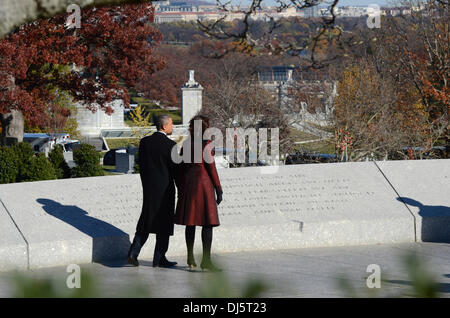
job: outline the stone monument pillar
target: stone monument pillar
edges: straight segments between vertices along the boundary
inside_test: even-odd
[[[182,124],[185,125],[189,124],[189,121],[201,110],[202,106],[202,95],[203,87],[198,83],[194,79],[194,70],[189,70],[189,80],[181,87],[182,93],[182,102],[181,106],[182,120]]]
[[[0,114],[0,118],[2,125],[2,138],[6,141],[6,145],[12,145],[18,142],[22,142],[24,135],[24,118],[22,112],[18,110],[11,110],[11,112],[6,114]]]
[[[16,109],[12,109],[9,113],[0,113],[0,124],[2,128],[1,136],[0,145],[12,145],[18,142],[23,142],[24,130],[24,117],[21,111]],[[14,89],[15,85],[15,78],[11,75],[9,75],[4,72],[0,71],[0,75],[2,78],[2,85],[0,89],[8,91]]]

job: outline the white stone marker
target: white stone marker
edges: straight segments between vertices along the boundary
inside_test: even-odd
[[[259,167],[225,169],[218,170],[224,192],[223,201],[219,206],[220,227],[214,228],[213,253],[252,250],[405,242],[411,242],[415,239],[414,218],[403,202],[397,200],[396,193],[373,162],[280,166],[276,174],[262,174]],[[125,257],[134,234],[142,204],[142,190],[139,174],[128,175],[69,179],[0,185],[0,197],[28,243],[30,268],[44,267],[76,263],[84,263]],[[170,241],[168,256],[185,255],[184,226],[175,225],[175,232]],[[21,240],[13,224],[1,223],[5,228],[3,242],[13,245]],[[148,242],[141,252],[140,259],[152,261],[155,238],[152,234]],[[201,230],[199,227],[196,234],[196,254],[201,253]]]
[[[414,221],[412,216],[396,198],[396,194],[374,164],[375,163],[340,163],[280,166],[279,171],[273,175],[260,175],[258,167],[219,170],[224,192],[224,201],[219,208],[222,227],[217,229],[214,239],[215,248],[222,251],[235,251],[249,249],[272,249],[385,243],[404,242],[414,242]]]

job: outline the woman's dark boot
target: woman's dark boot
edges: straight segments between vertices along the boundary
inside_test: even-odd
[[[212,235],[212,227],[210,226],[204,226],[202,229],[202,234],[203,254],[203,258],[200,267],[204,270],[214,272],[219,272],[223,270],[219,268],[211,262],[211,258],[210,253],[211,255]]]
[[[218,267],[209,260],[205,260],[203,259],[201,264],[200,266],[203,271],[216,272],[221,272],[222,270],[222,269]]]
[[[186,226],[185,234],[187,249],[188,255],[187,262],[189,269],[190,270],[194,270],[197,265],[195,262],[194,254],[193,252],[195,237],[195,226]]]

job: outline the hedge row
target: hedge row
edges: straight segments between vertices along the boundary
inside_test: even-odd
[[[104,173],[99,163],[100,154],[95,151],[95,147],[88,144],[82,144],[79,148],[74,151],[74,161],[78,165],[71,170],[64,159],[63,150],[61,145],[55,146],[49,154],[48,158],[43,154],[35,155],[33,150],[30,144],[23,142],[18,143],[11,147],[4,146],[0,146],[0,184],[8,183],[34,181],[58,179],[77,177],[102,176]]]

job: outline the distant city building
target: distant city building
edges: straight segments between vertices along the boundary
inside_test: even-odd
[[[271,66],[267,67],[261,67],[258,71],[258,81],[262,83],[270,83],[277,84],[288,81],[293,79],[293,70],[296,68],[293,66]]]
[[[262,67],[257,71],[259,84],[265,89],[271,93],[272,97],[276,97],[281,107],[285,100],[288,94],[288,87],[292,85],[295,81],[293,76],[294,66],[271,66],[267,67]]]
[[[199,11],[199,7],[189,4],[185,2],[171,2],[171,3],[163,5],[159,5],[156,11],[159,12],[195,12]]]
[[[320,8],[317,6],[313,6],[315,7],[311,7],[297,10],[299,12],[300,16],[307,18],[312,18],[320,16]]]
[[[405,7],[387,7],[385,8],[381,8],[381,14],[387,16],[409,15],[411,14],[411,8]],[[423,9],[420,7],[413,7],[413,10],[417,11]]]
[[[336,11],[336,15],[340,17],[359,17],[364,16],[368,14],[368,7],[350,6],[346,6],[342,7],[338,7]]]
[[[216,20],[224,18],[224,21],[242,20],[246,16],[237,8],[233,8],[231,11],[227,12],[219,8],[215,5],[202,5],[196,6],[190,5],[184,2],[182,3],[171,2],[170,5],[159,5],[156,10],[155,15],[155,23],[167,23],[179,21],[186,21],[184,22],[200,20],[200,21],[207,20]],[[258,10],[251,14],[250,19],[254,20],[269,21],[273,18],[274,20],[278,20],[282,18],[292,17],[300,15],[295,8],[288,8],[279,12],[275,9],[266,8],[264,9]],[[240,8],[245,11],[247,8]]]
[[[292,111],[292,103],[299,103],[293,97],[292,92],[300,92],[304,95],[313,96],[319,101],[319,105],[314,105],[314,112],[310,111],[306,100],[300,102],[300,112],[289,114],[292,118],[296,118],[296,124],[305,128],[312,123],[325,126],[329,124],[330,115],[334,112],[334,101],[337,91],[337,83],[329,80],[325,77],[319,80],[314,76],[300,74],[299,76],[294,76],[297,67],[293,66],[271,66],[260,68],[257,73],[259,85],[271,93],[273,97],[277,98],[280,107],[288,112]],[[314,79],[303,79],[305,78],[316,78]]]
[[[230,11],[224,11],[215,4],[210,4],[200,1],[189,2],[167,1],[154,1],[155,11],[155,23],[176,22],[176,21],[217,20],[224,17],[224,21],[232,21],[236,19],[243,19],[245,15],[241,12],[248,10],[248,7],[244,7],[232,6]],[[272,19],[276,21],[283,18],[296,17],[312,18],[323,16],[331,16],[330,11],[330,7],[313,6],[308,8],[298,9],[294,7],[286,8],[280,11],[278,11],[276,6],[270,6],[257,9],[251,14],[249,18],[256,21],[269,21]],[[334,14],[338,17],[361,17],[369,15],[369,6],[343,6],[334,8]],[[385,8],[380,8],[380,15],[406,15],[411,13],[411,9],[404,7],[387,7]],[[414,7],[413,10],[418,10]]]

